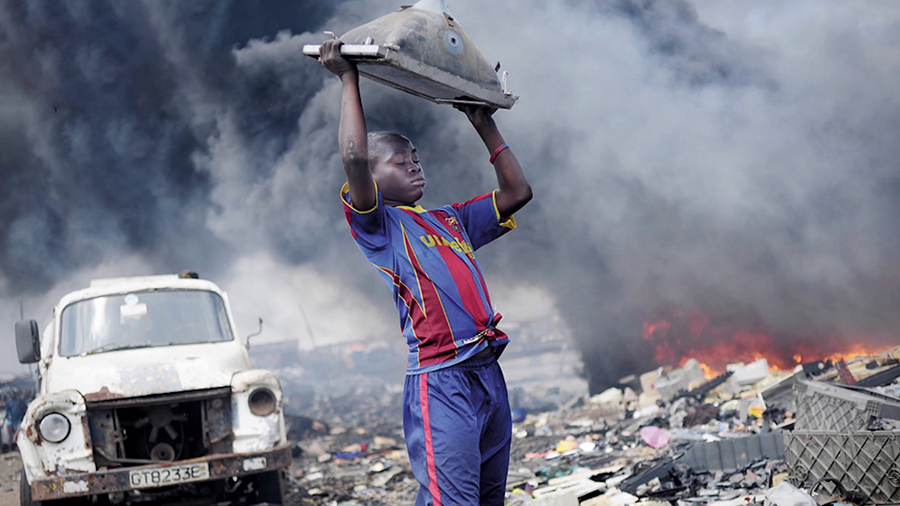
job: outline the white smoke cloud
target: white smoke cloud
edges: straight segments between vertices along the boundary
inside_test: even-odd
[[[319,346],[350,342],[369,342],[394,337],[399,327],[396,316],[387,311],[390,305],[375,306],[363,293],[346,291],[339,273],[329,273],[312,267],[284,265],[263,252],[237,261],[221,285],[228,293],[235,313],[236,323],[243,337],[257,330],[257,318],[264,319],[263,334],[252,339],[252,343],[296,340],[301,351]],[[402,344],[397,351],[402,354]]]

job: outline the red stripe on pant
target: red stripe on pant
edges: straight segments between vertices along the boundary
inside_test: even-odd
[[[420,374],[420,400],[422,413],[425,438],[427,469],[429,480],[429,491],[433,498],[433,506],[441,506],[440,490],[437,481],[437,476],[435,464],[435,459],[430,420],[428,404],[428,394],[427,373]]]

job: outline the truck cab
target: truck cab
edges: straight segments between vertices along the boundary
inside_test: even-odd
[[[42,333],[33,319],[16,323],[17,352],[21,363],[38,363],[37,395],[28,408],[16,440],[25,466],[21,486],[22,505],[63,500],[80,504],[154,504],[202,503],[206,498],[213,503],[283,503],[283,475],[291,460],[282,409],[282,393],[279,381],[270,371],[252,369],[245,344],[236,334],[227,295],[212,282],[181,275],[94,280],[89,287],[65,295],[55,307]]]

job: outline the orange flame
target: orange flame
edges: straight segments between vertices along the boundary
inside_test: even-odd
[[[831,336],[816,336],[808,338],[777,338],[767,332],[737,328],[726,324],[720,325],[713,324],[708,316],[698,311],[690,313],[675,312],[667,317],[648,320],[643,323],[643,339],[654,346],[656,359],[659,364],[681,366],[692,357],[700,362],[707,377],[712,377],[725,371],[727,364],[740,362],[749,363],[764,357],[768,362],[771,370],[788,371],[805,361],[826,360],[836,361],[876,355],[892,348],[895,344],[883,344],[886,340],[883,335],[876,338]]]

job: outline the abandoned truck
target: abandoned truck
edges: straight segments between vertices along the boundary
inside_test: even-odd
[[[34,320],[16,323],[17,352],[21,363],[38,363],[37,397],[29,406],[16,440],[25,466],[21,486],[22,505],[60,501],[69,504],[178,503],[185,500],[242,504],[283,503],[284,470],[292,463],[285,430],[280,383],[271,372],[251,368],[246,344],[236,335],[227,295],[215,284],[190,274],[93,280],[88,288],[66,294],[54,309],[50,320],[41,334]]]

